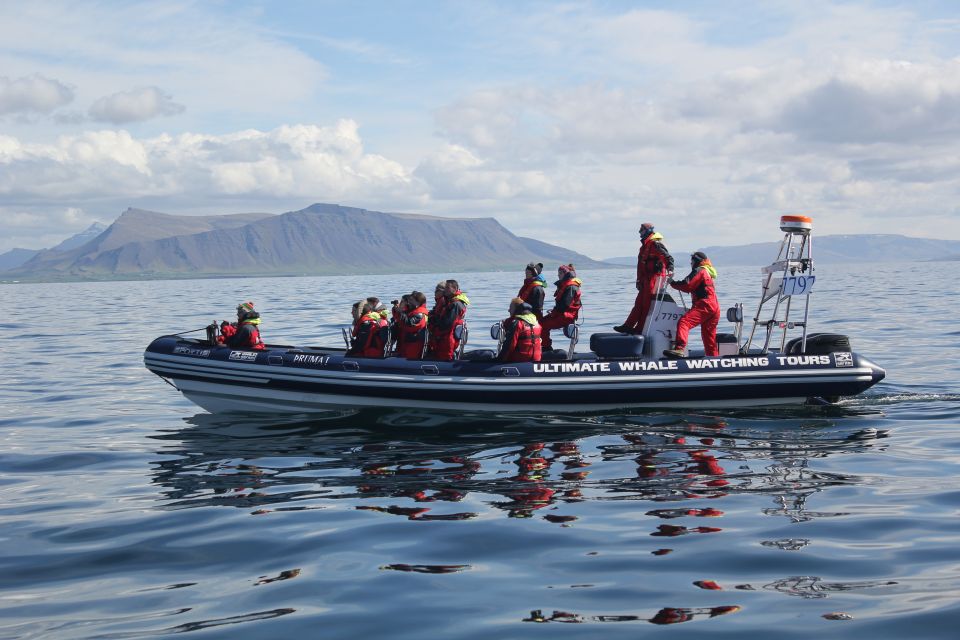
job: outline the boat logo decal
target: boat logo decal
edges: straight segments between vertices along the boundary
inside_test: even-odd
[[[256,360],[257,356],[257,352],[231,351],[229,355],[229,360],[238,361],[251,362]]]
[[[302,363],[326,365],[330,358],[328,355],[319,355],[297,354],[293,356],[293,363]]]
[[[777,359],[780,365],[830,365],[830,357],[827,355],[798,355],[796,356],[778,356]],[[846,366],[852,366],[852,360],[851,364]]]
[[[835,363],[837,367],[853,367],[853,360],[852,353],[848,352],[834,352],[834,357]]]
[[[705,369],[728,368],[753,367],[765,367],[769,366],[770,362],[768,357],[733,357],[735,358],[705,359],[692,359],[684,360],[687,369]]]
[[[204,358],[209,357],[211,350],[209,349],[201,349],[193,347],[181,346],[176,346],[173,350],[173,354],[185,355]]]

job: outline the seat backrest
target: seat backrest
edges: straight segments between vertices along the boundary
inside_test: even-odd
[[[455,351],[455,358],[459,359],[463,353],[468,340],[469,330],[467,323],[465,321],[464,323],[455,327],[454,335],[458,342]],[[459,330],[459,336],[458,333],[458,328]]]
[[[383,346],[383,356],[386,357],[388,356],[391,344],[391,328],[388,324],[377,329],[377,336]]]
[[[570,343],[567,352],[567,358],[572,359],[579,336],[579,328],[575,323],[571,323],[563,328],[564,335],[570,339]]]

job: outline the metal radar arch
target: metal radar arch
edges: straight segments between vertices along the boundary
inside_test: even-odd
[[[786,344],[787,333],[789,329],[802,328],[801,353],[806,350],[810,297],[815,281],[812,253],[812,236],[813,221],[810,217],[795,215],[783,215],[780,220],[780,227],[785,234],[775,261],[762,269],[762,294],[748,339],[741,349],[741,353],[749,353],[755,337],[759,344],[758,328],[763,327],[765,331],[761,353],[766,353],[773,347],[782,352]],[[795,322],[790,320],[791,312],[796,312],[800,302],[794,305],[794,298],[801,298],[803,306],[803,320]],[[775,344],[779,333],[779,346]],[[772,314],[769,306],[772,300]]]

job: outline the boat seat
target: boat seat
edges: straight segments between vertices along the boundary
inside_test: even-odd
[[[550,350],[543,350],[541,356],[541,362],[556,362],[569,360],[568,354],[567,350],[561,349],[552,349]]]
[[[492,349],[474,349],[476,350],[467,351],[463,353],[460,359],[473,362],[491,362],[496,360],[496,352]]]
[[[618,333],[595,333],[590,336],[590,350],[597,354],[600,359],[628,359],[642,357],[645,341],[644,336]]]

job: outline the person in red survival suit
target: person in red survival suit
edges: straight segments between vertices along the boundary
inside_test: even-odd
[[[428,314],[426,306],[426,297],[422,292],[414,291],[412,293],[404,295],[394,307],[394,331],[397,341],[397,356],[413,360],[420,360],[423,356]]]
[[[541,320],[542,350],[546,351],[552,349],[551,330],[562,328],[573,323],[577,320],[581,306],[581,289],[582,281],[576,277],[576,272],[572,264],[558,266],[558,280],[555,284],[557,288],[554,294],[555,307]]]
[[[444,361],[449,361],[453,360],[457,345],[456,327],[464,324],[464,319],[469,303],[467,296],[462,292],[456,280],[445,280],[442,293],[437,299],[437,304],[430,313],[428,320],[429,335],[428,359]],[[442,292],[439,284],[435,296]]]
[[[347,350],[347,355],[376,358],[383,358],[385,345],[380,329],[388,324],[379,311],[375,310],[372,304],[363,300],[353,304],[353,314],[355,319],[352,331],[351,347]]]
[[[254,310],[254,302],[247,301],[237,306],[237,323],[230,323],[224,319],[220,326],[220,334],[217,338],[217,342],[236,349],[242,349],[265,350],[265,345],[261,339],[259,328],[261,322],[259,313]]]
[[[543,267],[542,263],[531,263],[526,264],[525,273],[525,279],[523,284],[517,295],[521,299],[530,305],[533,313],[536,317],[538,322],[541,322],[543,318],[543,307],[545,296],[546,279],[541,274]]]
[[[655,231],[653,223],[643,223],[640,228],[641,241],[636,272],[636,286],[638,293],[632,310],[622,325],[614,327],[615,331],[629,334],[642,332],[652,302],[657,292],[658,280],[673,274],[674,260],[662,242],[664,236]]]
[[[683,281],[670,281],[670,286],[681,291],[691,293],[692,307],[679,320],[673,349],[663,351],[664,355],[671,358],[683,358],[689,332],[694,327],[700,324],[702,338],[706,356],[719,356],[716,338],[716,331],[720,316],[720,307],[716,296],[714,282],[718,275],[716,270],[706,255],[698,251],[691,255],[691,272]]]
[[[518,297],[511,300],[509,311],[512,316],[503,322],[504,340],[497,360],[505,362],[539,362],[541,358],[541,328],[533,311],[530,304]]]

